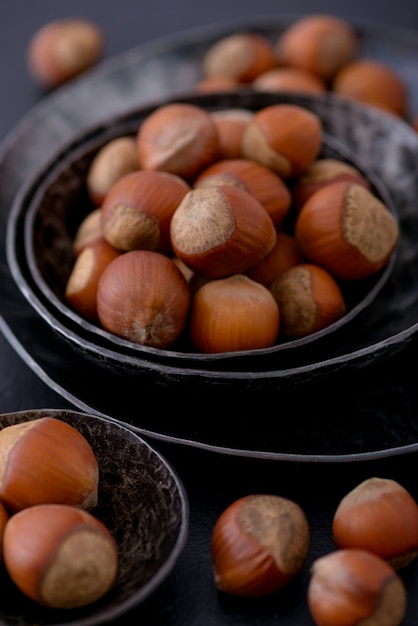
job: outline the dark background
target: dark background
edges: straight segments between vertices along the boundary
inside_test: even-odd
[[[158,442],[156,446],[167,457],[183,479],[190,499],[190,534],[188,543],[177,565],[160,589],[130,616],[136,623],[159,626],[218,626],[230,624],[260,626],[278,624],[309,626],[313,623],[307,611],[306,594],[310,562],[319,555],[333,548],[329,533],[333,512],[337,503],[347,490],[364,478],[373,475],[385,475],[399,480],[418,498],[417,454],[375,461],[337,464],[331,468],[328,464],[288,463],[225,456]],[[0,140],[6,137],[30,109],[46,95],[29,77],[26,66],[26,49],[29,39],[37,29],[49,21],[62,17],[83,17],[94,21],[103,31],[106,40],[105,59],[156,38],[188,29],[235,18],[262,16],[298,15],[315,12],[328,12],[350,20],[368,21],[392,28],[418,28],[418,4],[413,0],[400,0],[396,2],[326,1],[220,0],[154,0],[150,2],[105,0],[74,0],[70,2],[51,0],[1,0],[0,5]],[[297,581],[277,596],[261,601],[248,601],[220,596],[213,586],[209,547],[211,530],[218,514],[234,499],[248,492],[276,492],[299,502],[307,513],[312,531],[312,546],[306,566]],[[0,337],[0,412],[49,407],[57,408],[69,406],[66,401],[47,387],[13,350],[4,338]],[[402,572],[408,593],[408,612],[404,622],[405,626],[415,626],[418,622],[418,565],[414,563]],[[339,399],[333,398],[330,390],[330,397],[323,400],[335,402],[337,419]],[[275,415],[280,407],[268,406],[263,408]],[[408,367],[416,368],[416,362],[412,361]],[[254,416],[254,429],[258,423]]]

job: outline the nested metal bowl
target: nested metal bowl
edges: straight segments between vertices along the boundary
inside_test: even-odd
[[[374,323],[377,310],[372,306],[391,276],[396,262],[396,250],[385,268],[374,276],[342,286],[348,306],[344,316],[326,328],[303,338],[279,341],[271,348],[211,354],[198,353],[188,342],[181,339],[167,349],[158,349],[134,343],[120,338],[84,319],[69,307],[64,294],[65,286],[73,264],[72,242],[77,228],[85,215],[93,208],[87,192],[86,177],[89,166],[100,148],[115,137],[136,133],[143,119],[163,103],[133,111],[94,128],[78,137],[29,183],[17,197],[11,211],[8,227],[8,258],[11,271],[19,287],[36,311],[77,350],[102,365],[140,372],[144,370],[158,381],[165,381],[168,375],[174,381],[182,382],[190,377],[207,375],[227,381],[237,375],[251,380],[272,371],[285,373],[288,369],[307,366],[313,360],[324,357],[329,349],[339,345],[345,350],[347,332],[354,338],[358,329]],[[373,136],[369,128],[367,138],[361,134],[361,127],[366,123],[362,106],[349,105],[350,119],[338,98],[331,95],[312,96],[254,93],[250,92],[197,96],[176,99],[203,107],[209,111],[231,108],[245,108],[255,111],[274,103],[288,102],[300,105],[317,113],[325,126],[321,156],[337,158],[354,166],[369,180],[372,190],[388,207],[396,217],[396,211],[386,186],[367,161],[366,153]],[[334,137],[332,125],[347,125],[358,124],[355,135],[368,145],[355,150]]]

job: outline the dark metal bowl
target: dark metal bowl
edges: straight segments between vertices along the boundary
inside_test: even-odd
[[[159,363],[183,379],[189,369],[212,372],[259,372],[297,367],[305,364],[337,343],[343,341],[348,332],[355,334],[358,327],[369,324],[374,315],[371,306],[391,275],[396,261],[396,252],[386,267],[374,276],[342,286],[349,309],[343,317],[323,330],[302,338],[291,340],[281,340],[272,348],[213,354],[200,354],[186,341],[179,341],[168,349],[162,350],[140,345],[120,338],[85,320],[68,306],[64,296],[65,286],[73,264],[72,242],[76,230],[83,217],[93,209],[86,190],[86,174],[94,156],[105,143],[116,136],[135,134],[142,120],[161,104],[134,111],[94,128],[76,139],[33,180],[29,182],[12,207],[9,225],[9,259],[12,272],[19,287],[40,315],[59,333],[90,358],[110,361],[121,367],[154,368],[157,378],[165,375],[164,371],[158,372]],[[192,96],[180,100],[211,110],[235,107],[257,110],[274,103],[291,102],[314,111],[322,106],[318,112],[326,128],[329,121],[342,115],[332,97],[326,96],[305,97],[296,95],[250,93]],[[321,156],[334,157],[349,163],[358,169],[369,179],[373,191],[397,217],[390,195],[382,182],[363,157],[346,146],[329,133],[325,131]],[[340,123],[347,123],[342,117]]]
[[[81,432],[92,447],[99,464],[99,481],[98,504],[91,512],[106,524],[116,539],[119,553],[119,571],[114,587],[100,600],[82,608],[70,610],[56,610],[42,607],[24,596],[6,576],[2,574],[2,601],[0,605],[0,622],[5,625],[20,624],[83,626],[111,623],[147,598],[165,579],[173,568],[187,540],[189,519],[188,499],[181,481],[171,467],[160,454],[131,430],[114,420],[75,411],[46,409],[4,414],[0,416],[0,429],[10,425],[48,416],[63,420]]]

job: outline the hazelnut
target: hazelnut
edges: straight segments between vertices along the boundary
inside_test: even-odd
[[[34,79],[41,84],[49,88],[55,88],[74,78],[97,63],[102,53],[103,47],[103,36],[99,28],[94,24],[82,19],[64,19],[48,23],[35,33],[30,42],[27,52],[27,58],[29,70]]]
[[[339,319],[345,314],[347,308],[343,294],[337,282],[331,274],[323,268],[309,263],[304,263],[290,268],[277,277],[270,285],[270,289],[278,305],[281,318],[281,327],[283,334],[289,337],[303,337],[326,328]]]
[[[51,503],[66,504],[86,509],[92,509],[97,503],[99,473],[97,460],[91,446],[82,434],[72,426],[59,419],[46,416],[32,421],[23,422],[3,428],[0,432],[0,499],[8,509],[14,512],[36,504]]]
[[[86,319],[94,322],[98,320],[97,311],[97,288],[99,279],[106,266],[121,253],[102,238],[93,243],[84,247],[77,257],[65,287],[65,299],[73,309]]]
[[[276,243],[272,250],[258,263],[248,270],[247,276],[268,287],[272,284],[272,282],[287,270],[304,262],[305,258],[295,237],[291,234],[284,231],[277,231]]]
[[[418,506],[411,494],[401,485],[397,481],[384,478],[373,477],[363,481],[353,489],[340,501],[334,516],[332,529],[334,540],[338,548],[361,548],[374,553],[385,559],[396,569],[403,567],[415,559],[418,553]]]
[[[233,78],[225,76],[209,76],[200,79],[195,85],[195,89],[196,93],[201,94],[216,93],[235,92],[242,88],[242,84]]]
[[[408,103],[408,92],[406,84],[403,79],[397,71],[381,61],[365,59],[359,59],[344,66],[335,76],[332,85],[332,90],[340,96],[369,105],[383,110],[401,118],[406,118]]]
[[[355,167],[341,160],[334,158],[318,158],[313,162],[297,180],[292,189],[292,194],[294,207],[299,210],[310,196],[324,186],[332,182],[349,181],[356,182],[370,189],[370,184],[367,178]]]
[[[196,272],[210,278],[219,278],[238,273],[243,273],[260,260],[273,248],[276,238],[275,227],[267,211],[252,195],[238,187],[225,186],[193,189],[185,196],[173,215],[170,229],[172,246],[175,253],[188,266]]]
[[[97,310],[100,323],[104,329],[115,335],[138,344],[162,349],[171,345],[181,335],[186,323],[189,309],[190,295],[188,284],[181,271],[170,258],[158,252],[138,250],[124,253],[109,264],[101,275],[97,291]]]
[[[93,602],[104,596],[112,587],[116,579],[118,564],[118,556],[116,543],[109,529],[98,519],[91,514],[72,506],[55,504],[43,504],[27,508],[13,515],[6,524],[3,543],[4,561],[8,573],[13,581],[24,594],[41,605],[57,609],[71,609],[81,607]]]
[[[189,325],[191,338],[194,344],[201,352],[214,353],[243,350],[250,350],[269,347],[275,343],[279,330],[280,322],[279,311],[275,300],[270,291],[262,285],[241,274],[236,274],[225,278],[208,281],[196,291],[192,300]]]
[[[253,112],[246,109],[226,109],[219,111],[215,111],[211,113],[213,119],[217,128],[219,141],[218,160],[239,158],[242,156],[241,149],[242,135],[249,122],[253,116]]]
[[[211,543],[215,583],[219,590],[230,594],[244,596],[264,596],[274,593],[285,586],[300,573],[306,559],[309,547],[310,533],[307,518],[298,504],[286,498],[265,494],[244,496],[232,503],[219,517],[213,530]]]
[[[243,156],[272,169],[284,178],[297,177],[317,158],[322,147],[322,123],[319,116],[298,105],[286,104],[277,104],[268,106],[256,112],[245,130],[242,141],[242,150]]]
[[[101,224],[101,212],[100,208],[96,208],[85,216],[77,228],[73,241],[73,253],[76,258],[85,247],[103,239],[103,236]]]
[[[308,604],[311,615],[317,626],[375,624],[381,626],[400,626],[406,612],[406,592],[403,582],[394,569],[382,558],[368,551],[355,549],[345,549],[330,553],[317,559],[313,564],[311,570],[311,577],[308,588]]]
[[[166,172],[149,170],[139,170],[125,175],[116,182],[107,194],[101,207],[103,236],[114,248],[124,251],[139,249],[152,250],[168,254],[171,250],[170,235],[170,224],[172,216],[177,207],[190,188],[182,178]]]
[[[263,36],[255,33],[236,33],[225,37],[214,43],[205,53],[202,64],[203,75],[207,77],[229,77],[241,83],[250,83],[260,74],[277,65],[273,46],[269,40]]]
[[[194,188],[199,188],[216,185],[234,185],[240,187],[248,192],[264,207],[270,216],[276,228],[280,226],[289,212],[293,200],[289,188],[281,176],[269,168],[249,159],[239,158],[237,159],[226,159],[220,160],[203,170],[194,182]]]
[[[210,113],[202,108],[194,105],[182,103],[171,103],[159,107],[145,118],[138,129],[137,138],[137,145],[140,166],[145,169],[166,171],[188,180],[192,179],[205,167],[218,158],[219,140],[216,126]]]
[[[267,71],[260,75],[253,81],[252,86],[256,91],[279,92],[304,93],[322,93],[327,91],[327,85],[320,77],[308,71],[302,69],[289,67],[280,67]]]
[[[320,77],[325,81],[329,81],[337,71],[355,58],[358,51],[358,41],[356,33],[349,23],[335,16],[318,14],[312,14],[301,18],[290,24],[280,36],[275,46],[275,52],[280,65],[295,67],[312,73]]]
[[[399,235],[399,226],[394,216],[380,199],[362,185],[352,182],[347,181],[328,184],[311,196],[302,207],[297,217],[295,227],[295,235],[307,259],[325,268],[338,278],[345,280],[357,280],[374,274],[387,265],[397,243]]]
[[[110,140],[106,145],[101,148],[93,160],[89,168],[86,181],[88,192],[93,203],[97,206],[101,206],[108,192],[115,182],[124,175],[139,169],[139,163],[136,142],[133,137],[125,136]]]

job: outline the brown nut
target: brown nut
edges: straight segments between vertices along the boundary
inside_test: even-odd
[[[399,626],[405,616],[407,599],[404,583],[393,568],[379,556],[365,550],[345,549],[330,553],[317,559],[313,564],[311,570],[311,577],[308,588],[308,604],[311,615],[317,626],[328,626],[340,624],[353,626],[366,624],[384,626]]]
[[[241,149],[242,135],[249,122],[253,116],[253,112],[246,109],[235,108],[212,112],[211,114],[217,128],[219,140],[219,147],[218,160],[239,158],[242,156]]]
[[[322,93],[327,91],[327,85],[320,77],[310,72],[298,68],[286,67],[279,67],[265,72],[257,77],[252,84],[252,88],[258,91],[277,92],[306,93]]]
[[[371,59],[359,59],[343,67],[335,76],[332,85],[332,90],[340,96],[378,108],[402,118],[406,118],[408,105],[408,90],[406,84],[400,74],[387,64]]]
[[[306,516],[298,504],[288,499],[274,495],[258,494],[243,497],[232,503],[219,517],[213,530],[211,547],[214,570],[215,585],[222,592],[240,596],[266,596],[275,592],[284,587],[300,573],[308,553],[310,538],[310,530]]]
[[[255,113],[244,133],[242,143],[242,150],[243,156],[272,169],[284,178],[297,177],[317,158],[322,147],[322,123],[319,116],[298,105],[288,104],[278,104],[266,107]]]
[[[12,580],[23,593],[39,604],[57,609],[71,609],[84,606],[93,602],[104,596],[115,583],[118,567],[118,555],[116,542],[108,528],[101,521],[91,514],[72,506],[49,503],[30,507],[13,515],[6,524],[4,535],[4,561],[8,572]]]
[[[330,182],[348,181],[356,182],[364,186],[368,189],[371,189],[369,181],[358,169],[347,163],[341,160],[333,158],[317,158],[298,179],[292,189],[293,203],[296,210],[299,210],[311,195]]]
[[[38,419],[9,426],[0,430],[0,447],[2,451],[0,458],[0,500],[13,512],[38,504],[49,503],[62,503],[91,510],[97,504],[99,472],[96,457],[90,445],[84,436],[73,427],[61,420],[46,416]]]
[[[124,251],[139,249],[150,250],[166,253],[171,252],[170,233],[170,224],[173,213],[191,187],[181,178],[170,173],[150,170],[139,170],[125,175],[116,182],[105,197],[101,210],[101,225],[104,238],[115,248]]]
[[[280,319],[278,307],[274,298],[269,290],[262,285],[241,274],[236,274],[225,278],[208,281],[196,291],[192,301],[189,325],[191,339],[199,351],[207,353],[214,353],[265,348],[274,345],[279,331]]]
[[[236,80],[230,77],[224,76],[209,76],[200,79],[195,85],[195,91],[199,94],[216,93],[235,92],[242,88],[242,84]]]
[[[100,150],[93,160],[88,171],[86,183],[88,192],[93,203],[97,206],[101,206],[108,192],[118,179],[129,173],[139,169],[139,163],[136,142],[134,138],[126,136],[111,140]]]
[[[65,299],[74,310],[87,320],[95,322],[98,320],[97,311],[97,290],[98,282],[102,273],[109,263],[120,255],[120,251],[116,249],[103,239],[100,239],[95,242],[84,247],[77,257],[65,287]]]
[[[283,334],[289,337],[303,337],[326,328],[341,318],[345,313],[347,308],[343,294],[337,282],[331,274],[323,268],[310,263],[303,263],[287,270],[275,279],[271,285],[270,289],[278,304],[281,318],[281,327]]]
[[[415,559],[418,553],[418,506],[411,494],[401,485],[397,481],[385,478],[372,477],[363,481],[352,490],[340,501],[334,516],[332,529],[334,540],[338,548],[361,548],[374,553],[385,559],[396,569],[403,567]]]
[[[255,33],[236,33],[225,37],[214,43],[205,54],[202,64],[203,75],[207,77],[219,76],[232,78],[240,83],[250,83],[260,74],[278,65],[273,46],[267,38]]]
[[[85,247],[103,239],[103,236],[101,224],[101,208],[96,208],[86,215],[77,228],[73,241],[73,251],[74,257],[77,257]]]
[[[203,170],[194,183],[194,188],[199,188],[216,185],[233,185],[241,187],[257,199],[260,204],[264,207],[270,216],[276,228],[280,226],[289,212],[292,201],[292,196],[290,190],[280,175],[265,166],[248,159],[239,158],[237,159],[226,159],[220,160]]]
[[[161,349],[168,347],[178,339],[186,324],[189,309],[190,293],[187,282],[180,270],[169,257],[157,252],[139,250],[124,253],[107,266],[99,281],[97,293],[97,304],[98,316],[102,327],[111,333],[134,343]]]
[[[292,23],[280,36],[274,48],[280,65],[295,67],[313,73],[328,82],[339,69],[354,59],[358,52],[358,41],[356,33],[349,23],[339,18],[329,15],[313,14],[301,18]]]
[[[274,280],[290,268],[303,263],[305,258],[295,237],[287,232],[281,231],[277,231],[276,243],[272,250],[257,264],[252,267],[246,274],[251,278],[264,285],[270,287]]]
[[[170,229],[172,246],[175,253],[187,265],[196,272],[210,278],[219,278],[238,273],[243,273],[260,260],[273,248],[276,238],[275,227],[267,211],[252,195],[238,187],[225,186],[193,189],[186,195],[173,215]]]
[[[183,103],[171,103],[158,108],[144,119],[139,128],[137,135],[137,144],[140,166],[145,169],[166,171],[179,176],[189,181],[218,157],[219,142],[217,128],[210,113],[202,108],[197,106]]]
[[[48,23],[35,33],[30,42],[27,52],[27,58],[29,70],[34,79],[41,84],[49,88],[55,88],[74,78],[97,63],[103,51],[103,36],[99,28],[94,24],[82,19],[64,19]]]
[[[295,226],[295,235],[307,259],[325,268],[338,278],[345,280],[357,280],[374,274],[387,265],[399,239],[399,226],[394,216],[380,199],[362,185],[348,181],[332,183],[324,187],[311,196],[303,206],[298,215]]]

